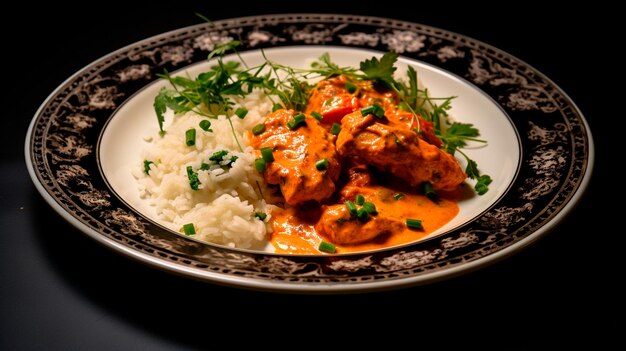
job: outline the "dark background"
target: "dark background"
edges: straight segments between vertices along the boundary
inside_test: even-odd
[[[462,8],[442,3],[414,3],[411,10],[388,2],[373,6],[367,3],[319,2],[307,5],[295,2],[265,2],[250,6],[231,1],[226,3],[177,1],[134,8],[108,4],[97,10],[75,7],[44,8],[17,4],[22,10],[7,11],[2,26],[2,80],[0,186],[0,350],[33,349],[137,349],[158,350],[210,348],[231,329],[240,336],[230,341],[235,348],[245,341],[266,345],[285,345],[286,339],[297,339],[297,345],[328,347],[332,336],[348,342],[407,342],[415,348],[428,342],[443,350],[454,344],[471,349],[531,350],[559,348],[586,340],[595,343],[603,340],[590,331],[606,322],[599,314],[615,314],[616,279],[603,278],[619,264],[607,251],[618,232],[612,229],[618,215],[602,198],[607,194],[623,194],[614,172],[609,174],[608,161],[622,137],[615,125],[623,93],[605,86],[620,76],[612,50],[620,43],[612,40],[611,8],[548,10],[538,3],[510,4],[515,10],[488,10],[479,4]],[[105,54],[146,37],[201,22],[193,13],[198,12],[214,20],[247,15],[295,12],[344,13],[373,15],[419,22],[464,34],[495,46],[526,61],[555,81],[579,106],[590,125],[596,142],[596,168],[589,188],[573,213],[554,232],[516,255],[482,270],[435,284],[384,293],[336,296],[285,295],[244,291],[185,279],[149,268],[102,247],[65,222],[45,202],[33,186],[25,168],[23,145],[27,127],[37,108],[60,83],[76,71]]]

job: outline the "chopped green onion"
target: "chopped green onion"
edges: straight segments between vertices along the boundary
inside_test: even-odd
[[[438,195],[434,189],[433,188],[431,183],[429,182],[423,182],[422,185],[422,190],[425,196],[427,196],[430,200],[434,201],[438,201]]]
[[[325,159],[318,160],[315,164],[316,169],[320,171],[323,171],[328,169],[329,164],[328,160],[324,158]]]
[[[330,253],[335,253],[336,249],[336,246],[332,244],[325,241],[322,241],[319,246],[318,248],[321,252],[322,251]]]
[[[385,113],[384,109],[380,106],[376,104],[374,104],[367,107],[361,109],[361,113],[364,117],[370,114],[372,114],[377,117],[379,118],[383,118]]]
[[[203,130],[207,132],[211,132],[214,131],[210,128],[211,126],[211,122],[208,120],[203,120],[199,122],[199,127]]]
[[[305,121],[306,117],[305,114],[301,113],[294,116],[293,119],[297,124],[299,124]]]
[[[267,218],[267,214],[263,212],[258,211],[256,212],[255,213],[255,217],[261,220],[262,221],[263,221]]]
[[[266,128],[264,124],[258,124],[252,128],[252,131],[253,135],[258,135],[264,132]]]
[[[210,166],[209,164],[203,162],[200,167],[199,169],[202,170],[209,170]]]
[[[211,161],[218,162],[222,161],[224,156],[225,156],[229,153],[227,152],[229,151],[223,150],[215,152],[209,159]]]
[[[417,219],[411,219],[407,218],[406,221],[407,228],[408,227],[414,229],[422,229],[422,221]]]
[[[375,205],[371,202],[364,202],[361,208],[368,212],[367,213],[372,215],[377,214],[377,210]]]
[[[263,147],[265,148],[261,148],[260,151],[262,157],[265,161],[267,163],[273,162],[274,160],[274,158],[272,152],[272,148],[270,147]]]
[[[313,111],[315,112],[311,112],[311,116],[318,120],[319,121],[320,121],[324,118],[323,117],[320,113]]]
[[[144,173],[148,175],[149,175],[150,167],[151,164],[154,164],[154,162],[146,160],[144,160]]]
[[[365,200],[364,196],[360,194],[357,194],[355,198],[355,201],[357,205],[362,206],[364,204]]]
[[[359,209],[356,216],[358,220],[364,222],[368,220],[369,216],[369,214],[367,210],[363,207],[360,209]]]
[[[241,119],[244,119],[248,112],[248,110],[244,108],[241,107],[236,109],[235,114],[236,115]]]
[[[348,93],[352,94],[356,92],[357,88],[357,86],[351,82],[347,81],[345,84],[345,87],[348,92]]]
[[[292,130],[293,130],[297,129],[300,125],[305,124],[305,120],[306,116],[302,113],[301,113],[297,115],[295,115],[289,122],[288,120],[287,127]]]
[[[277,103],[275,104],[274,104],[272,108],[272,112],[274,112],[283,108],[283,106]]]
[[[405,194],[399,193],[395,194],[393,197],[395,201],[400,200],[400,199],[405,197]]]
[[[198,190],[198,186],[200,185],[200,182],[198,178],[198,173],[194,172],[192,166],[187,166],[186,169],[189,181],[190,186],[192,190]]]
[[[348,200],[349,201],[345,201],[345,204],[350,214],[354,216],[357,215],[357,210],[356,206],[353,202]]]
[[[191,146],[195,145],[196,139],[196,132],[195,128],[190,128],[192,129],[188,129],[185,133],[186,143],[187,146]]]
[[[258,158],[256,159],[255,160],[255,166],[256,170],[260,173],[262,173],[266,171],[266,161],[262,158]]]
[[[330,129],[330,133],[334,135],[338,135],[342,129],[340,124],[336,123],[333,123]]]
[[[193,223],[183,224],[182,230],[184,233],[184,234],[188,236],[197,234],[196,233],[195,228]]]

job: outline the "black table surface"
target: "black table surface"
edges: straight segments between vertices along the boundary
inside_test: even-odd
[[[213,348],[213,343],[229,330],[239,330],[235,345],[247,341],[276,346],[295,336],[303,345],[324,344],[327,337],[337,336],[346,341],[378,339],[429,343],[472,345],[488,349],[555,349],[588,334],[583,330],[597,322],[587,316],[612,310],[613,280],[602,278],[603,274],[617,267],[616,256],[606,254],[619,230],[611,229],[618,212],[603,199],[607,195],[624,193],[609,177],[609,154],[619,147],[620,131],[611,125],[622,116],[614,112],[620,96],[603,85],[605,79],[616,79],[619,68],[610,59],[612,22],[599,26],[587,23],[597,15],[589,10],[547,11],[538,4],[520,5],[519,10],[446,9],[439,5],[420,4],[420,11],[372,8],[364,3],[324,2],[307,5],[289,1],[253,6],[230,4],[231,9],[218,9],[209,2],[174,1],[166,5],[152,4],[139,9],[108,5],[98,10],[59,7],[30,9],[4,14],[18,19],[18,26],[3,24],[2,125],[0,177],[0,350],[43,349],[125,350],[130,349],[164,350]],[[156,34],[201,22],[194,12],[216,19],[268,13],[306,12],[366,14],[418,22],[461,33],[483,41],[519,57],[547,75],[568,93],[584,113],[595,138],[596,165],[591,183],[576,209],[553,232],[519,253],[476,272],[429,285],[373,294],[316,296],[264,293],[223,287],[179,277],[147,267],[107,249],[72,227],[47,205],[32,183],[26,171],[23,148],[27,126],[42,101],[66,78],[94,60],[114,50]],[[357,333],[346,331],[355,326]]]

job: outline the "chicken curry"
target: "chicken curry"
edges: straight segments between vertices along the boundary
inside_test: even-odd
[[[261,127],[252,131],[249,136],[250,142],[259,154],[257,167],[267,183],[279,188],[285,200],[284,209],[272,212],[273,232],[271,242],[278,253],[318,254],[324,252],[350,252],[382,248],[415,241],[440,228],[458,214],[459,186],[468,177],[454,157],[442,149],[442,140],[435,135],[433,124],[412,111],[401,109],[397,92],[368,80],[351,79],[342,74],[320,81],[310,92],[307,106],[304,111],[282,108],[269,114]]]

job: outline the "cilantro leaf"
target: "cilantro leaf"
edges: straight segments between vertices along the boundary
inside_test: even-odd
[[[491,177],[488,175],[482,175],[477,178],[477,182],[474,187],[474,188],[479,195],[483,195],[489,190],[488,186],[492,181]]]
[[[454,154],[455,150],[467,146],[466,141],[469,140],[484,142],[483,140],[476,139],[476,137],[480,136],[479,130],[472,125],[474,124],[454,122],[440,137],[444,144],[444,149],[451,154]]]
[[[477,164],[474,160],[467,158],[466,158],[468,163],[466,168],[465,171],[467,175],[470,179],[474,179],[479,177],[479,171],[477,165]]]
[[[157,95],[154,100],[153,106],[157,116],[158,121],[161,134],[166,133],[163,129],[164,118],[164,114],[168,108],[172,109],[176,114],[184,112],[189,111],[189,108],[182,103],[182,101],[174,91],[169,90],[165,88],[162,88]]]
[[[385,84],[389,87],[395,87],[396,82],[393,76],[396,69],[394,66],[399,54],[393,52],[386,52],[379,61],[376,57],[360,62],[360,69],[365,75],[364,79],[376,80]]]

